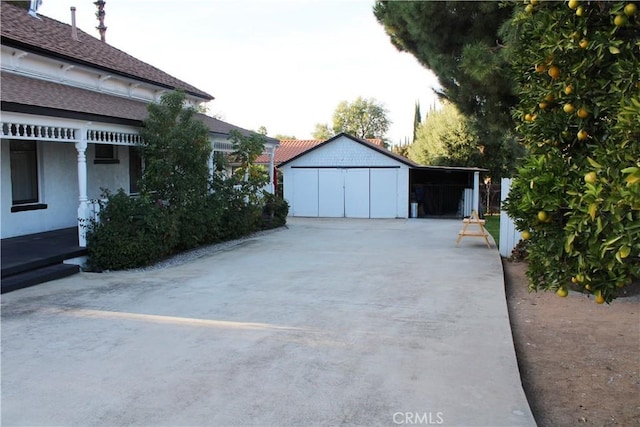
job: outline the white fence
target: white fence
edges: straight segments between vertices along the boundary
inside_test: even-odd
[[[500,234],[499,251],[502,257],[510,257],[514,248],[521,239],[520,233],[517,229],[513,221],[501,207],[500,216]],[[501,203],[507,198],[511,185],[511,179],[507,178],[503,178],[501,181]]]

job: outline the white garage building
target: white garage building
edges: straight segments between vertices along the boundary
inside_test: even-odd
[[[283,175],[284,183],[284,197],[290,204],[290,216],[321,217],[378,218],[407,218],[409,202],[409,171],[414,163],[383,148],[363,140],[342,133],[281,164],[279,168]]]
[[[479,212],[479,188],[480,174],[487,170],[471,167],[427,166],[419,165],[376,144],[342,133],[281,163],[278,168],[283,176],[284,197],[290,205],[289,215],[305,217],[390,218],[407,218],[411,212],[410,202],[417,202],[416,216],[457,218],[470,215],[473,209]]]

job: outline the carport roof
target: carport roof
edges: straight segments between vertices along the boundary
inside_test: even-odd
[[[470,167],[448,166],[422,165],[416,165],[411,168],[421,170],[447,170],[452,171],[483,172],[487,172],[490,170],[476,167]]]
[[[368,140],[364,140],[345,133],[341,133],[323,142],[313,146],[279,164],[278,167],[283,166],[341,137],[344,136],[369,148],[391,158],[407,165],[412,169],[423,170],[459,171],[464,172],[486,172],[489,170],[475,167],[443,166],[420,165],[404,157],[394,153],[381,146],[371,142]]]

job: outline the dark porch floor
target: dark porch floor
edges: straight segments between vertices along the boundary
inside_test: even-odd
[[[1,241],[1,261],[2,293],[7,292],[69,275],[79,271],[79,266],[62,264],[66,260],[87,255],[87,249],[79,246],[77,227],[69,228],[3,239]]]

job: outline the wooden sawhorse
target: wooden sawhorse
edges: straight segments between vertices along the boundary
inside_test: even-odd
[[[488,233],[484,227],[485,220],[479,219],[477,212],[473,210],[469,218],[463,219],[463,227],[459,234],[456,242],[456,246],[458,246],[460,241],[463,237],[483,237],[489,249],[492,247],[488,239]],[[470,229],[468,228],[473,225],[477,226],[477,230]]]

